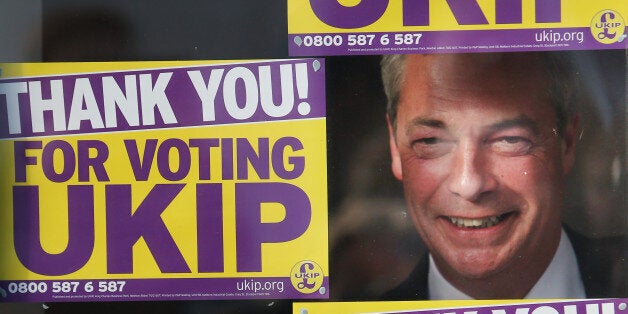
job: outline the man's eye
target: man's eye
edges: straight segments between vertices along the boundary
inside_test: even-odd
[[[438,138],[434,137],[429,137],[425,138],[421,138],[416,140],[412,143],[412,148],[417,157],[423,159],[430,159],[439,157],[445,154],[450,149],[448,143]]]
[[[507,155],[511,156],[515,156],[524,155],[528,153],[532,147],[532,142],[526,138],[515,136],[508,136],[499,138],[492,142],[492,146],[494,150],[498,153]]]
[[[435,144],[440,141],[436,138],[434,137],[430,137],[428,138],[422,138],[416,141],[415,143],[418,143],[427,145],[431,145]]]

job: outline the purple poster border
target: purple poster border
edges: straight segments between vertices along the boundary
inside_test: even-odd
[[[257,277],[225,278],[171,278],[149,279],[105,279],[83,280],[34,280],[0,281],[0,302],[63,302],[90,301],[94,302],[105,301],[139,301],[172,300],[235,300],[258,299],[329,299],[329,278],[325,276],[321,288],[309,294],[300,292],[293,286],[289,277]]]
[[[481,30],[445,31],[389,32],[354,33],[302,34],[290,34],[289,39],[289,55],[294,56],[355,55],[395,54],[420,53],[459,53],[482,52],[533,51],[626,49],[628,41],[623,39],[611,44],[604,44],[596,40],[588,27],[572,28],[517,29],[511,30]]]
[[[527,303],[504,305],[496,305],[472,307],[448,308],[439,309],[394,312],[400,314],[418,314],[441,313],[455,314],[460,313],[486,314],[505,313],[520,313],[543,314],[553,313],[578,314],[600,314],[618,314],[627,312],[628,303],[628,299],[624,298],[616,299],[601,299],[579,300],[574,300],[551,302]]]

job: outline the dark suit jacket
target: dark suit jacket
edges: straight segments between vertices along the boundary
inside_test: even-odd
[[[617,237],[601,239],[590,239],[578,234],[571,230],[565,228],[575,251],[581,276],[585,289],[588,298],[623,297],[628,296],[628,271],[627,267],[628,253],[628,246],[626,242],[626,237]],[[427,278],[429,259],[426,251],[415,268],[405,281],[395,288],[387,292],[381,299],[385,300],[429,300],[429,295]]]

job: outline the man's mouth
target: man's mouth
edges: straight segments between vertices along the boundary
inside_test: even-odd
[[[481,218],[475,218],[473,219],[457,217],[446,217],[447,220],[458,227],[465,228],[478,229],[491,227],[496,225],[508,217],[512,213],[506,213],[501,215]]]

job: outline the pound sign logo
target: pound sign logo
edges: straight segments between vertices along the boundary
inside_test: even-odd
[[[610,44],[623,41],[626,36],[624,35],[625,29],[625,23],[623,17],[617,12],[613,10],[604,10],[597,13],[592,19],[590,27],[592,35],[598,42],[605,44]]]
[[[293,287],[300,292],[303,293],[309,294],[319,290],[323,284],[324,278],[323,272],[321,267],[317,264],[311,261],[304,260],[298,263],[293,266],[290,277]]]

